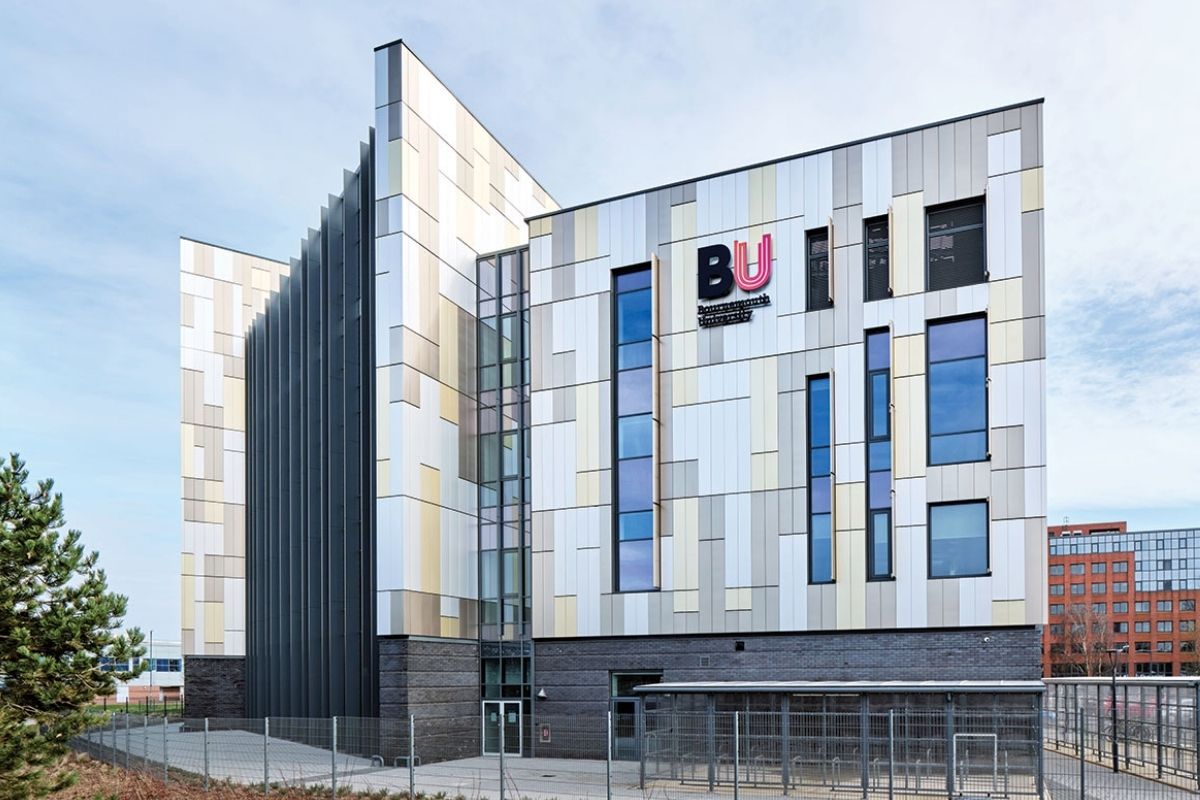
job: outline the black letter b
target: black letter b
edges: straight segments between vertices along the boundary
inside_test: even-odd
[[[729,248],[721,243],[698,248],[698,290],[699,298],[709,300],[719,298],[729,294],[732,290],[733,282],[733,274],[729,266],[732,257]]]

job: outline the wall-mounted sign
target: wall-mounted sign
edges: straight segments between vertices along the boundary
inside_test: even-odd
[[[758,244],[756,270],[752,276],[749,270],[747,247],[748,243],[735,240],[732,253],[727,245],[715,244],[698,248],[698,294],[700,300],[713,300],[730,295],[735,284],[744,292],[757,292],[770,281],[773,257],[771,234],[763,234]],[[701,328],[749,321],[755,307],[770,305],[770,296],[765,294],[750,299],[697,306],[698,320]]]
[[[539,743],[551,743],[551,729],[549,724],[542,723],[539,727]]]

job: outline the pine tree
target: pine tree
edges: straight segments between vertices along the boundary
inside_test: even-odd
[[[100,669],[101,657],[128,662],[144,653],[141,634],[136,628],[123,635],[119,627],[128,605],[126,597],[109,592],[104,571],[97,567],[98,552],[85,553],[77,530],[62,531],[65,523],[61,494],[52,493],[53,481],[43,479],[33,489],[27,487],[28,469],[15,453],[5,463],[0,460],[0,800],[43,796],[73,781],[70,774],[49,778],[45,770],[64,756],[70,739],[98,720],[89,707],[97,696],[112,694],[116,680],[128,680],[140,672],[107,672]]]

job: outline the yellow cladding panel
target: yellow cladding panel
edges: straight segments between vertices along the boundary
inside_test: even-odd
[[[1043,176],[1043,169],[1040,167],[1025,170],[1021,172],[1021,212],[1040,210],[1044,207]]]
[[[917,334],[917,335],[898,337],[894,340],[895,363],[893,373],[896,378],[919,375],[923,375],[925,371],[925,334]]]
[[[193,467],[194,463],[193,449],[194,445],[194,429],[192,425],[188,424],[181,424],[181,473],[183,478],[192,478],[196,477]]]
[[[577,596],[556,596],[554,600],[555,604],[554,612],[555,616],[555,636],[564,637],[575,636],[577,629]]]
[[[185,553],[187,552],[181,554],[181,575],[187,576],[195,574],[195,557],[193,553]]]
[[[576,505],[581,506],[595,506],[600,504],[600,472],[596,471],[576,472]]]
[[[224,410],[223,417],[224,428],[237,431],[245,431],[245,381],[241,379],[225,376],[223,390],[223,406]]]
[[[725,604],[726,610],[751,610],[752,606],[752,590],[748,587],[742,587],[740,588],[726,588],[725,593]]]
[[[459,424],[459,416],[458,393],[452,388],[443,384],[439,384],[440,389],[439,412],[441,418],[456,425]]]
[[[391,394],[390,379],[391,371],[390,367],[378,367],[376,371],[375,413],[376,429],[376,448],[378,453],[388,453],[390,444],[390,427],[389,398]],[[386,495],[387,484],[380,484],[379,489]]]
[[[1023,625],[1028,623],[1026,616],[1026,600],[994,600],[992,604],[992,625]]]
[[[204,615],[205,643],[224,643],[224,602],[206,602],[203,609]]]
[[[893,269],[893,287],[895,296],[924,292],[924,212],[923,191],[894,198],[893,207],[893,222],[895,229],[892,234],[894,239],[892,251],[895,262]]]
[[[835,526],[836,530],[860,529],[865,528],[865,483],[861,482],[835,484],[834,510],[835,514]]]
[[[441,637],[458,638],[460,630],[460,620],[453,617],[441,616],[440,621]]]
[[[926,468],[925,415],[925,392],[924,375],[896,379],[893,383],[895,390],[895,427],[893,441],[895,452],[896,478],[924,477]]]
[[[675,612],[699,612],[699,590],[675,590],[673,594]]]
[[[1013,320],[988,325],[988,360],[990,364],[1000,364],[1023,360],[1023,335],[1024,325],[1022,320]]]
[[[184,574],[181,578],[182,627],[187,628],[194,628],[195,624],[195,594],[194,583],[195,579],[189,574]]]
[[[751,360],[750,367],[751,442],[751,452],[758,453],[778,450],[778,372],[776,356]]]
[[[1022,300],[1022,278],[1012,278],[988,283],[989,296],[988,315],[989,322],[995,322],[1020,319],[1024,316]]]
[[[580,471],[588,471],[600,469],[600,427],[598,423],[600,398],[600,383],[589,383],[575,387],[576,451],[577,464]]]
[[[843,530],[836,531],[836,603],[837,625],[839,629],[853,628],[858,629],[866,627],[865,603],[866,599],[866,566],[865,531],[859,529]],[[864,500],[860,494],[857,505],[862,506]]]
[[[420,507],[420,560],[422,591],[436,594],[440,593],[441,538],[440,523],[440,471],[425,465],[420,465],[419,472],[421,502]]]
[[[439,377],[442,382],[456,390],[460,388],[458,380],[459,329],[458,331],[459,312],[458,307],[446,298],[439,295],[438,300],[439,307],[438,322],[438,343]],[[442,410],[443,418],[447,412]]]
[[[779,462],[778,451],[762,453],[751,453],[751,485],[752,491],[774,490],[779,488],[778,466]]]

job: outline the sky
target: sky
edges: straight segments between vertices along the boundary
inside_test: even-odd
[[[356,157],[373,119],[373,47],[402,37],[560,203],[568,205],[1044,96],[1049,522],[1128,520],[1132,528],[1200,526],[1200,173],[1197,163],[1200,93],[1194,31],[1200,28],[1200,3],[1065,3],[555,2],[533,3],[208,2],[54,3],[0,5],[0,412],[0,452],[19,451],[35,478],[52,477],[65,498],[68,521],[100,555],[113,587],[131,598],[127,622],[178,639],[180,517],[178,237],[182,235],[286,260]]]

